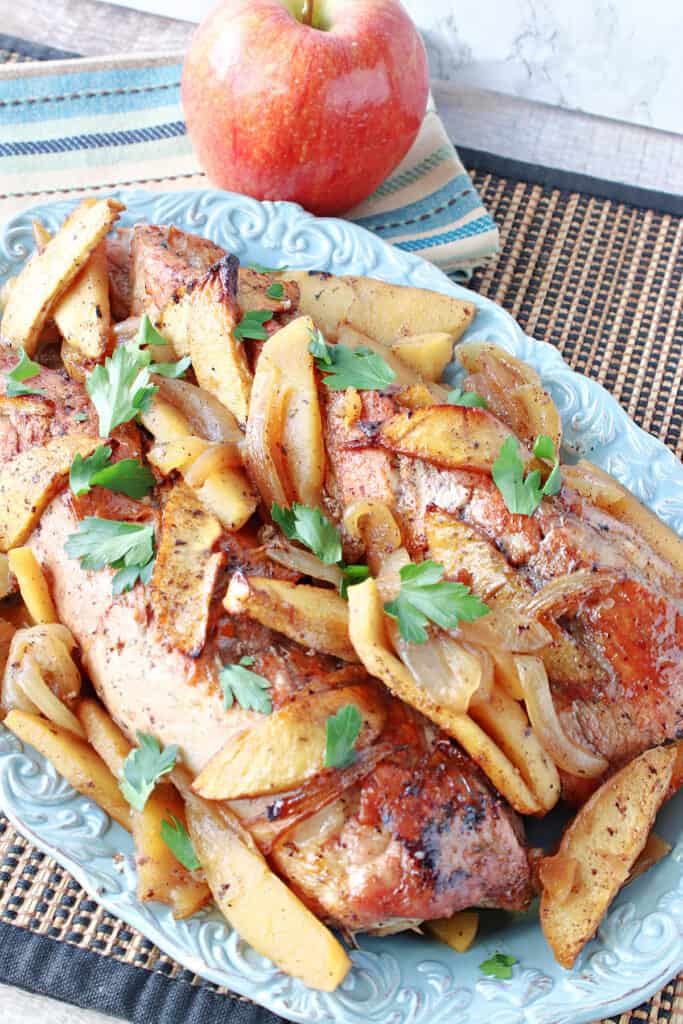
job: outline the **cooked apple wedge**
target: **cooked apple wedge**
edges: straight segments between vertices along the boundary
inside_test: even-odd
[[[29,355],[34,355],[44,325],[56,302],[66,291],[115,222],[124,207],[118,201],[110,199],[99,200],[86,199],[68,216],[58,231],[41,252],[35,254],[24,267],[15,281],[9,296],[2,319],[2,337],[13,347],[23,347]]]
[[[297,787],[323,769],[326,743],[326,723],[328,718],[347,705],[353,704],[362,716],[362,727],[355,746],[358,751],[369,745],[381,732],[385,719],[385,710],[380,692],[373,686],[358,684],[315,693],[295,699],[264,719],[262,723],[233,738],[209,762],[193,783],[193,788],[199,795],[212,800],[234,799],[280,792]]]
[[[173,488],[163,508],[161,532],[150,588],[151,602],[157,628],[178,648],[191,657],[198,657],[206,640],[212,597],[218,576],[226,556],[213,550],[223,531],[217,518],[208,511],[192,490],[183,483],[178,483]]]
[[[476,314],[474,304],[426,290],[396,285],[365,277],[342,277],[311,271],[287,271],[282,277],[296,282],[299,287],[299,309],[312,317],[316,324],[331,338],[336,337],[340,325],[345,321],[388,347],[401,337],[437,331],[451,334],[455,340],[459,339]]]
[[[423,334],[407,336],[393,343],[391,347],[392,351],[400,360],[413,369],[426,381],[437,382],[441,380],[445,368],[452,357],[454,340],[452,335],[444,332],[429,332]]]
[[[285,973],[300,979],[310,988],[333,992],[343,980],[351,966],[348,956],[333,935],[270,868],[250,835],[224,804],[220,807],[208,803],[193,793],[188,786],[183,788],[189,834],[219,909],[243,939],[259,953],[271,960]]]
[[[0,550],[7,551],[22,544],[37,524],[44,509],[62,486],[69,472],[74,456],[78,453],[84,457],[91,454],[99,444],[98,438],[73,435],[51,439],[45,446],[29,448],[0,466]]]
[[[467,468],[486,472],[490,471],[504,441],[513,434],[500,421],[482,408],[447,405],[440,405],[398,414],[384,422],[378,435],[379,442],[387,448],[405,455],[421,458],[449,469]],[[522,450],[520,455],[528,460],[529,456]]]
[[[130,832],[131,828],[130,809],[119,789],[117,781],[104,763],[89,745],[70,731],[59,727],[36,714],[12,709],[4,720],[4,725],[20,739],[34,747],[53,764],[58,773],[77,791],[97,803],[116,821]]]
[[[111,326],[108,269],[104,240],[93,251],[84,267],[53,308],[52,315],[65,344],[75,356],[83,360],[99,361],[106,353]],[[40,252],[51,239],[50,233],[37,221],[33,225],[34,233]]]
[[[273,334],[264,345],[259,358],[254,379],[246,431],[245,462],[268,511],[273,501],[288,505],[293,499],[312,506],[320,505],[325,469],[325,453],[321,416],[312,355],[308,352],[315,327],[310,317],[300,317]]]
[[[676,756],[675,747],[669,746],[647,750],[606,781],[579,810],[564,833],[557,853],[540,861],[539,874],[542,887],[540,915],[542,930],[558,962],[566,968],[572,967],[580,951],[594,934],[609,905],[624,882],[645,845],[656,814],[667,794]]]
[[[224,602],[225,609],[232,614],[245,614],[308,648],[327,653],[351,662],[359,660],[349,639],[347,604],[336,592],[326,588],[255,576],[245,576],[238,573],[232,577]]]

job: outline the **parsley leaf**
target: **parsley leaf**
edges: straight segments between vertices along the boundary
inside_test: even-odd
[[[457,627],[460,621],[471,622],[486,614],[490,609],[471,592],[468,586],[458,582],[442,581],[444,570],[442,565],[431,560],[427,560],[419,564],[409,563],[400,570],[401,585],[398,597],[384,606],[386,613],[398,620],[401,637],[407,641],[419,644],[426,642],[427,634],[425,627],[430,620],[445,629]]]
[[[244,315],[239,323],[233,328],[233,336],[239,340],[249,339],[260,340],[267,340],[268,336],[268,332],[263,325],[273,317],[273,312],[269,310],[249,310]]]
[[[29,395],[44,397],[45,393],[43,390],[26,387],[22,382],[40,374],[41,366],[30,359],[22,346],[19,350],[19,361],[6,376],[6,396],[11,398]]]
[[[465,391],[459,388],[457,388],[449,392],[447,399],[448,404],[466,407],[479,407],[487,410],[487,404],[484,398],[475,391]]]
[[[151,356],[148,352],[143,352],[134,340],[126,344],[118,345],[111,356],[106,358],[104,364],[98,364],[87,377],[86,388],[98,414],[100,436],[108,437],[117,426],[133,419],[141,413],[148,411],[157,388],[150,382],[149,371]]]
[[[245,265],[250,269],[252,269],[260,273],[271,274],[279,273],[288,269],[287,265],[275,268],[264,265],[257,262],[250,262]]]
[[[318,330],[309,345],[309,350],[314,357],[319,370],[326,375],[323,379],[326,386],[332,390],[344,390],[351,387],[361,390],[382,390],[394,381],[396,374],[391,368],[378,354],[363,346],[352,349],[342,344],[330,345],[326,343]]]
[[[138,747],[132,749],[124,761],[120,789],[128,803],[137,811],[143,811],[148,798],[161,777],[171,772],[175,766],[178,749],[177,745],[170,745],[162,751],[159,742],[152,735],[137,731]]]
[[[354,745],[359,735],[362,723],[361,715],[355,704],[344,705],[335,715],[328,716],[326,723],[326,741],[324,761],[325,767],[332,767],[343,768],[354,762],[355,756]]]
[[[184,825],[175,815],[171,815],[171,821],[163,820],[161,824],[160,832],[162,840],[171,851],[177,860],[189,871],[198,870],[201,866],[200,862],[192,845],[188,832]]]
[[[271,510],[272,517],[288,539],[298,541],[311,550],[324,564],[331,565],[340,561],[342,554],[341,537],[339,531],[321,511],[319,507],[311,507],[294,502],[291,509],[281,507],[273,502]]]
[[[81,411],[74,414],[74,420],[78,422],[84,422],[88,420],[90,415],[85,411]]]
[[[88,493],[93,486],[101,486],[115,492],[123,493],[132,498],[140,498],[148,494],[156,482],[153,473],[137,459],[129,458],[110,464],[112,450],[110,446],[101,445],[85,460],[79,452],[75,456],[70,470],[69,481],[70,487],[74,494],[80,496]]]
[[[479,965],[479,969],[483,974],[503,980],[507,980],[511,979],[513,975],[512,966],[518,962],[517,957],[496,952],[492,957],[484,961]]]
[[[254,664],[254,659],[246,655],[235,665],[224,665],[219,672],[219,681],[224,693],[224,705],[226,709],[232,707],[235,698],[242,708],[254,710],[268,715],[272,713],[272,704],[268,691],[271,684],[266,678],[249,670],[248,666]]]
[[[317,328],[310,330],[311,340],[309,344],[309,351],[314,357],[318,363],[318,368],[323,370],[328,366],[332,366],[332,347],[327,344],[321,331]],[[320,366],[321,360],[324,366]]]
[[[492,467],[492,477],[505,502],[507,508],[512,514],[532,515],[540,505],[543,496],[556,494],[560,490],[561,482],[559,460],[555,455],[552,440],[545,435],[541,435],[534,446],[534,454],[539,458],[554,458],[554,467],[545,483],[542,487],[540,470],[533,470],[524,477],[524,464],[519,453],[519,442],[512,436],[506,438]]]
[[[153,363],[149,345],[167,345],[166,339],[155,329],[146,313],[141,320],[137,335],[130,341],[115,348],[111,357],[107,357],[104,363],[95,367],[86,380],[86,388],[98,413],[100,436],[108,437],[116,426],[134,419],[141,413],[148,411],[157,388],[150,380],[150,373],[156,373],[166,377],[181,377],[191,364],[188,356],[175,363]]]
[[[186,372],[191,365],[191,358],[187,355],[176,362],[154,363],[150,364],[150,371],[155,374],[168,378],[177,379],[183,377]]]
[[[349,587],[362,582],[369,578],[370,573],[369,566],[360,564],[344,565],[340,565],[343,579],[340,584],[340,596],[347,601]]]
[[[139,579],[146,584],[151,577],[154,557],[154,530],[152,525],[117,521],[88,516],[79,523],[78,531],[68,537],[65,543],[65,550],[68,556],[79,559],[82,568],[96,570],[109,566],[121,570],[113,577],[112,588],[114,595],[130,589]]]
[[[266,291],[266,297],[276,300],[281,300],[284,295],[284,286],[278,282],[273,282]]]

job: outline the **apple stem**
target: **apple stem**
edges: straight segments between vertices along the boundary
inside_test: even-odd
[[[302,14],[301,16],[303,25],[304,24],[312,27],[314,8],[314,0],[303,0]]]

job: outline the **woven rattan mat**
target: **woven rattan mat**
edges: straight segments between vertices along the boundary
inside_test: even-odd
[[[666,442],[677,454],[682,455],[683,299],[683,221],[671,216],[610,200],[535,185],[474,170],[473,180],[501,230],[501,253],[472,280],[472,286],[508,309],[530,335],[556,344],[573,367],[603,383],[641,426]],[[222,991],[178,966],[144,937],[104,912],[61,867],[34,849],[0,817],[0,927],[9,925],[139,968],[174,979],[179,986],[201,987],[208,996]],[[683,974],[647,1004],[619,1018],[619,1024],[642,1022],[683,1024]],[[105,1002],[93,1000],[88,1004],[105,1008]],[[160,1020],[182,1019],[163,1015]]]

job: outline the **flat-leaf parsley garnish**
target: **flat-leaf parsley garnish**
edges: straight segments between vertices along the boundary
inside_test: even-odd
[[[324,760],[325,767],[332,767],[343,768],[354,762],[355,757],[355,744],[360,732],[362,724],[362,717],[357,707],[353,703],[342,707],[335,714],[328,717],[326,723],[326,742]]]
[[[23,381],[31,379],[39,375],[41,371],[41,366],[30,359],[23,347],[19,351],[19,359],[16,365],[6,375],[6,396],[10,398],[24,396],[45,396],[45,391],[24,386]]]
[[[337,564],[341,559],[342,554],[341,537],[339,531],[322,512],[319,507],[312,507],[294,502],[291,508],[282,507],[274,502],[271,509],[272,520],[280,527],[287,538],[299,542],[311,550],[315,556],[328,565]]]
[[[323,381],[330,390],[344,390],[348,388],[354,388],[358,390],[383,390],[395,380],[396,375],[393,369],[376,353],[367,347],[361,346],[353,349],[343,344],[329,345],[324,339],[319,330],[313,330],[308,350],[313,356],[320,372],[324,374]]]
[[[479,970],[484,974],[502,980],[508,980],[512,978],[513,974],[512,968],[518,961],[516,957],[496,952],[493,956],[479,964]]]
[[[245,313],[241,320],[233,329],[233,336],[239,340],[249,339],[258,340],[266,340],[269,336],[264,324],[274,316],[272,310],[250,310]]]
[[[256,262],[250,262],[246,264],[247,268],[251,269],[257,272],[267,274],[274,274],[279,273],[288,269],[287,264],[276,268],[267,266]]]
[[[264,677],[250,670],[250,666],[254,664],[253,657],[243,656],[237,664],[223,665],[219,672],[219,681],[224,693],[224,705],[226,709],[231,707],[236,699],[241,707],[248,710],[254,710],[267,715],[272,714],[272,702],[269,694],[270,682]]]
[[[406,641],[419,644],[425,643],[428,635],[425,627],[430,621],[445,629],[457,627],[460,621],[472,622],[486,614],[490,610],[464,583],[443,581],[444,567],[430,559],[418,564],[410,563],[400,569],[401,586],[397,597],[384,605],[386,613],[398,620],[401,637]]]
[[[505,502],[506,507],[511,513],[530,516],[537,510],[544,496],[552,496],[559,491],[561,484],[560,465],[551,438],[541,434],[534,445],[534,456],[554,461],[553,468],[545,483],[541,485],[541,474],[538,469],[532,470],[524,477],[524,464],[519,452],[520,445],[517,439],[511,435],[503,443],[492,468],[492,477]]]
[[[138,499],[147,495],[154,486],[155,480],[153,473],[138,459],[128,458],[115,463],[111,462],[112,450],[110,446],[100,445],[91,456],[85,458],[78,452],[74,458],[70,471],[69,482],[72,492],[78,496],[87,494],[93,486],[102,486],[114,492],[123,493],[130,497]]]
[[[266,289],[266,296],[274,300],[282,300],[284,296],[284,286],[279,282],[274,282]]]
[[[155,372],[168,377],[181,377],[191,363],[187,357],[176,363],[153,363],[151,350],[147,347],[151,344],[166,344],[165,339],[156,331],[148,317],[143,315],[136,338],[116,347],[111,356],[106,358],[104,363],[95,367],[86,380],[86,388],[98,413],[100,437],[108,437],[117,426],[127,422],[148,411],[157,388],[150,380],[150,375]]]
[[[177,745],[170,745],[162,750],[155,736],[137,731],[138,747],[133,748],[124,761],[120,786],[121,791],[129,804],[137,811],[142,811],[150,795],[161,777],[171,772],[175,766],[178,750]]]
[[[451,390],[448,394],[447,399],[448,404],[457,406],[470,407],[477,407],[487,409],[487,404],[484,398],[475,391],[465,391],[459,388]]]
[[[189,871],[194,871],[199,869],[201,865],[184,824],[174,815],[170,815],[171,821],[164,819],[161,823],[160,832],[162,840],[171,851],[177,860]]]
[[[79,524],[78,531],[68,537],[65,543],[65,550],[69,557],[77,558],[84,569],[100,570],[108,566],[118,570],[112,581],[112,591],[116,595],[132,588],[138,580],[147,583],[151,578],[154,562],[154,530],[152,525],[117,521],[88,515]]]

